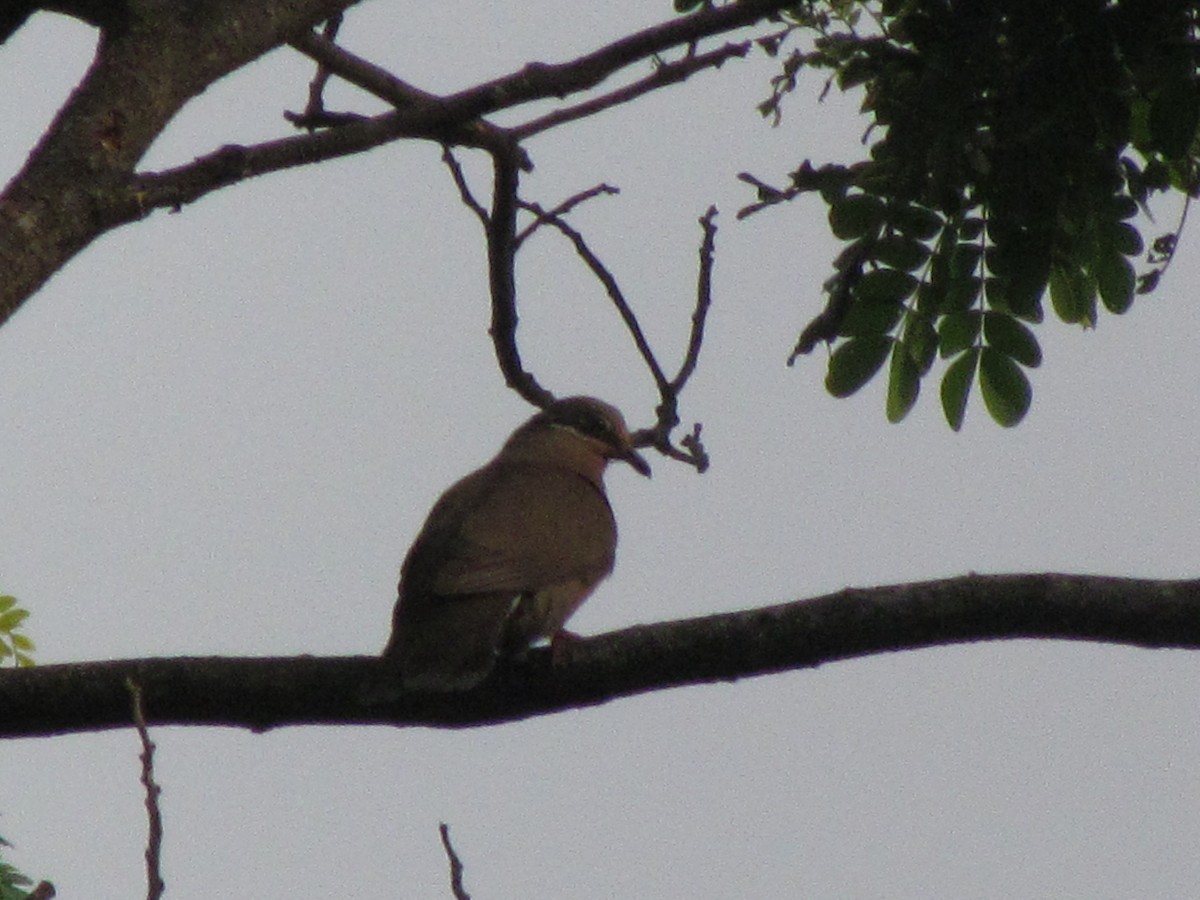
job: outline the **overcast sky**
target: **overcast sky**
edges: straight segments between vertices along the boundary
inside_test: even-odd
[[[259,736],[228,729],[155,728],[166,830],[164,872],[170,897],[450,897],[437,825],[448,821],[474,898],[1193,897],[1199,878],[1200,655],[1059,642],[1007,642],[882,656],[733,684],[678,690],[484,730],[294,727]],[[43,663],[144,656],[374,653],[385,643],[400,560],[439,491],[487,458],[531,410],[504,388],[491,354],[482,237],[429,144],[408,144],[248,183],[108,235],[89,247],[0,330],[0,590],[21,598]],[[623,190],[572,215],[618,276],[665,362],[681,355],[691,314],[699,217],[711,202],[721,209],[714,309],[700,369],[682,399],[685,420],[701,420],[713,467],[706,476],[659,458],[651,481],[616,466],[608,480],[622,535],[616,572],[571,622],[582,633],[778,602],[840,589],[979,572],[1060,571],[1178,578],[1197,574],[1198,235],[1190,231],[1159,291],[1089,332],[1054,324],[1038,329],[1046,355],[1029,418],[1014,431],[992,425],[975,394],[960,435],[944,425],[933,382],[905,424],[886,424],[880,384],[845,402],[823,393],[824,353],[783,366],[798,330],[819,310],[835,247],[815,200],[734,222],[751,193],[735,174],[782,175],[804,158],[853,160],[862,152],[854,101],[815,105],[816,77],[773,130],[754,113],[774,68],[758,58],[536,139],[524,196],[547,205],[604,180]],[[0,752],[0,833],[17,845],[6,857],[68,898],[123,900],[144,894],[145,820],[134,732],[4,742]],[[558,62],[669,15],[670,4],[557,2],[507,5],[370,3],[348,15],[344,44],[427,90],[448,92],[536,61]],[[555,393],[595,393],[621,406],[634,427],[649,424],[656,394],[604,296],[561,239],[547,231],[518,260],[522,345],[528,364]],[[197,98],[152,150],[145,168],[168,168],[216,147],[288,134],[281,110],[302,108],[312,67],[283,50]],[[11,177],[92,56],[93,31],[42,13],[0,50],[0,168]],[[346,90],[330,106],[379,107]],[[485,160],[467,159],[480,192],[487,191]]]

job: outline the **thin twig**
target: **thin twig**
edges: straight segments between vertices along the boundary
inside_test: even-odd
[[[695,369],[703,342],[705,325],[712,300],[712,276],[715,253],[716,219],[717,209],[711,206],[700,219],[703,235],[699,253],[699,268],[696,303],[685,357],[676,376],[665,386],[660,386],[661,401],[657,409],[657,423],[646,438],[657,449],[675,459],[686,462],[702,473],[709,467],[710,459],[701,440],[702,425],[694,422],[692,432],[679,440],[683,450],[678,450],[671,444],[670,433],[679,422],[678,407],[679,396]]]
[[[340,47],[331,40],[311,32],[304,32],[291,40],[291,46],[318,62],[323,69],[340,77],[400,110],[412,110],[416,108],[436,109],[445,102],[444,98],[411,85],[385,69]],[[445,143],[491,148],[513,145],[507,130],[481,119],[448,126],[444,136]],[[528,172],[533,166],[522,150],[521,167]],[[289,120],[296,121],[289,114]],[[335,121],[328,124],[341,124]]]
[[[580,204],[599,195],[615,195],[620,193],[619,188],[602,183],[565,199],[549,211],[549,215],[561,217],[566,215]],[[543,224],[543,219],[535,216],[534,221],[528,226],[520,231],[515,238],[515,244],[517,248]]]
[[[557,229],[573,243],[577,253],[604,287],[631,335],[639,352],[661,390],[669,386],[666,378],[637,319],[612,273],[590,248],[580,232],[575,229],[559,216],[542,209],[538,204],[520,201],[520,205],[545,223]]]
[[[449,145],[444,145],[442,159],[449,170],[459,192],[462,203],[475,214],[486,230],[489,225],[489,216],[487,210],[476,200],[467,182],[461,165],[453,154],[452,149]]]
[[[490,287],[492,303],[492,322],[489,330],[499,365],[508,385],[535,406],[543,408],[553,401],[553,395],[539,384],[532,374],[523,367],[516,339],[517,319],[515,281],[515,246],[519,180],[519,159],[515,153],[493,152],[494,177],[492,207],[486,223]]]
[[[671,84],[682,82],[697,72],[710,68],[718,68],[727,60],[734,57],[745,58],[751,47],[751,41],[738,44],[729,44],[704,54],[687,56],[679,61],[658,66],[653,73],[631,84],[603,95],[563,109],[557,110],[513,128],[512,133],[519,141],[570,121],[575,121],[633,100],[645,94]]]
[[[445,823],[439,823],[439,830],[441,841],[450,865],[451,887],[455,900],[471,900],[470,896],[465,889],[463,882],[464,867],[452,845],[449,832],[449,826]]]
[[[703,231],[703,237],[699,252],[699,267],[696,304],[692,319],[692,326],[685,358],[678,373],[671,382],[671,387],[674,392],[680,392],[693,373],[697,363],[703,339],[707,315],[712,303],[712,276],[714,264],[717,208],[711,205],[699,221]]]
[[[166,887],[161,874],[161,849],[163,830],[161,813],[158,800],[162,788],[154,781],[153,765],[154,743],[150,740],[143,707],[141,686],[132,677],[126,677],[126,686],[132,698],[133,719],[142,745],[141,761],[142,769],[140,780],[146,792],[145,804],[148,816],[148,838],[145,853],[147,880],[147,900],[160,900]]]
[[[304,127],[311,131],[319,127],[336,124],[337,114],[330,114],[325,110],[323,96],[324,90],[332,73],[327,65],[318,61],[318,66],[309,87],[308,99],[305,111],[301,114],[285,112],[284,117],[299,127]],[[338,13],[326,22],[323,28],[324,39],[331,44],[335,39],[343,18],[342,14]]]
[[[298,34],[289,42],[292,47],[316,61],[324,72],[335,74],[365,91],[399,108],[427,102],[440,102],[441,98],[407,83],[381,67],[357,55],[334,43],[332,35],[327,32],[321,35],[309,31]]]

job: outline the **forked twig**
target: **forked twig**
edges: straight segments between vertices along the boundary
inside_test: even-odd
[[[557,229],[574,245],[576,252],[604,287],[631,336],[639,352],[654,378],[660,391],[668,387],[668,382],[640,325],[614,275],[590,248],[581,233],[570,225],[559,215],[541,208],[538,204],[519,200],[519,205],[536,216],[538,220]]]

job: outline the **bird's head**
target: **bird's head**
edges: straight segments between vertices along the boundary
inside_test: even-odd
[[[555,401],[518,428],[506,443],[503,453],[510,455],[524,455],[535,450],[542,456],[560,454],[565,461],[590,458],[596,461],[595,467],[597,476],[609,460],[616,459],[627,462],[642,475],[651,476],[650,467],[644,457],[635,450],[630,433],[622,415],[616,408],[596,398],[577,396]]]

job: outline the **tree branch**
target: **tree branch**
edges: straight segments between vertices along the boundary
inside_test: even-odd
[[[575,121],[633,100],[643,95],[668,85],[682,82],[694,74],[707,68],[720,68],[724,62],[733,57],[744,58],[751,48],[751,41],[738,44],[729,44],[703,54],[689,55],[680,60],[659,65],[652,74],[629,85],[570,107],[554,111],[511,129],[512,136],[520,140],[569,122]]]
[[[213,658],[142,659],[46,666],[0,671],[0,737],[25,737],[104,730],[132,726],[126,678],[134,678],[142,687],[146,722],[151,725],[221,725],[263,730],[286,725],[341,724],[459,727],[488,725],[605,703],[622,697],[675,687],[741,679],[881,653],[984,640],[1038,638],[1097,641],[1137,646],[1200,649],[1200,580],[1170,581],[1050,574],[963,577],[931,582],[845,591],[809,600],[688,620],[636,627],[577,641],[566,664],[552,665],[548,649],[532,650],[525,660],[505,666],[476,691],[456,694],[405,694],[392,682],[377,657]]]
[[[490,334],[499,366],[508,386],[535,406],[543,408],[553,400],[553,395],[538,383],[536,379],[523,365],[516,339],[518,320],[515,281],[516,228],[519,182],[519,163],[515,143],[511,153],[492,152],[494,171],[492,207],[486,223],[488,262],[492,316]]]
[[[420,100],[422,93],[395,79],[383,79],[365,63],[303,32],[349,7],[355,0],[210,0],[198,25],[185,5],[174,13],[149,0],[126,0],[122,8],[138,26],[107,31],[95,61],[21,171],[0,195],[0,325],[61,266],[101,234],[143,217],[154,207],[179,205],[254,175],[355,153],[404,136],[482,145],[497,150],[488,126],[478,122],[484,115],[540,99],[561,98],[592,88],[622,68],[675,47],[754,23],[790,4],[791,0],[748,0],[669,21],[633,34],[565,64],[528,64],[523,70],[441,98]],[[292,42],[350,79],[414,101],[393,113],[348,122],[328,131],[248,148],[226,147],[190,165],[163,173],[134,175],[134,166],[183,104],[218,79],[285,42]],[[523,392],[531,398],[539,393],[526,382]]]
[[[637,319],[614,275],[590,248],[581,233],[570,225],[559,214],[542,209],[537,203],[521,202],[521,207],[536,215],[536,221],[554,227],[572,243],[576,252],[604,288],[627,329],[638,351],[660,390],[666,388],[667,380]]]

